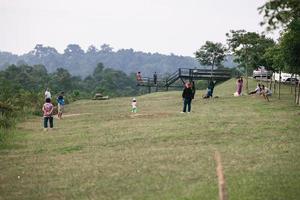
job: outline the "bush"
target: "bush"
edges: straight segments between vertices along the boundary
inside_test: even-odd
[[[16,117],[16,113],[14,111],[12,106],[8,104],[6,104],[2,102],[0,102],[0,128],[2,128],[6,129],[10,128],[14,126],[16,122],[15,117]]]

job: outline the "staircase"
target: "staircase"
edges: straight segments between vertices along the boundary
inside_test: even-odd
[[[222,81],[227,80],[231,78],[231,71],[227,69],[216,69],[212,71],[211,69],[196,69],[180,68],[164,80],[162,79],[157,79],[157,81],[155,85],[154,83],[154,79],[152,78],[145,77],[141,80],[137,82],[138,87],[139,86],[145,86],[150,88],[151,91],[151,87],[166,87],[164,88],[173,87],[182,87],[182,83],[181,85],[176,84],[178,85],[173,84],[178,80],[181,80],[183,84],[187,81],[200,80],[209,80],[211,79],[217,81]]]

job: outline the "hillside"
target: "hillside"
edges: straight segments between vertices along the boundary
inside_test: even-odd
[[[220,97],[204,101],[201,97],[204,91],[197,91],[191,114],[181,114],[182,105],[181,92],[160,92],[137,97],[139,112],[135,114],[130,113],[131,97],[117,98],[106,101],[81,100],[67,105],[64,120],[55,120],[55,130],[43,132],[41,126],[41,118],[34,117],[19,125],[8,144],[0,147],[0,199],[194,199],[217,199],[218,191],[213,154],[217,149],[221,154],[230,200],[250,199],[297,199],[300,195],[300,160],[299,129],[300,109],[293,105],[289,88],[283,88],[281,102],[274,96],[269,103],[260,97],[248,96],[232,97],[235,87],[234,80],[230,80],[215,88],[215,95]],[[255,87],[255,81],[250,82],[250,88]]]
[[[93,72],[98,63],[103,63],[105,67],[111,68],[122,71],[128,74],[140,71],[147,76],[151,76],[155,71],[162,76],[168,74],[172,73],[179,68],[199,68],[200,64],[193,57],[185,56],[178,56],[173,54],[169,55],[165,55],[157,53],[148,53],[132,50],[134,49],[121,49],[113,52],[113,48],[106,44],[102,45],[100,50],[94,46],[90,46],[88,50],[84,51],[78,44],[69,44],[62,54],[58,52],[55,48],[41,45],[37,45],[33,50],[23,55],[18,56],[8,52],[0,52],[0,70],[11,64],[20,64],[25,63],[31,65],[43,64],[49,72],[53,72],[58,68],[63,68],[68,70],[73,75],[77,75],[85,77]],[[225,67],[232,67],[237,65],[233,63],[232,57],[228,56],[228,61],[223,62]]]

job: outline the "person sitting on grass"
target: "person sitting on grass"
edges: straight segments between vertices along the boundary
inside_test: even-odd
[[[250,92],[249,91],[249,95],[255,94],[260,95],[262,89],[260,84],[258,84],[256,88],[254,88],[256,89]]]
[[[207,94],[202,97],[204,98],[212,98],[213,96],[213,94],[215,83],[211,80],[207,88]]]
[[[272,91],[268,88],[263,85],[262,84],[262,88],[261,93],[266,100],[269,101],[269,96],[273,95],[272,94]]]

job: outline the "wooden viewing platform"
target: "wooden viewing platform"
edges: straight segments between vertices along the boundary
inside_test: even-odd
[[[231,78],[231,71],[227,69],[216,69],[212,71],[211,69],[197,69],[179,68],[178,70],[165,79],[157,79],[156,85],[155,83],[154,85],[154,80],[153,78],[145,77],[141,80],[137,82],[137,86],[141,86],[150,87],[149,91],[151,91],[151,87],[156,87],[156,91],[158,87],[165,87],[167,91],[169,87],[182,87],[185,83],[186,81],[203,80],[209,80],[211,79],[217,81],[222,81],[227,80]],[[182,80],[182,84],[179,85],[174,83],[178,80]]]

